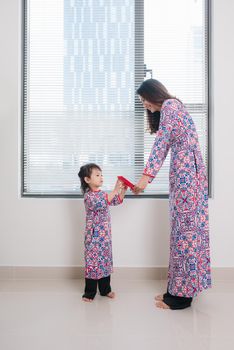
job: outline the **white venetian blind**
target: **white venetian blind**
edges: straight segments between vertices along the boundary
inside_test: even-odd
[[[145,63],[154,78],[162,82],[171,94],[177,97],[185,104],[193,119],[196,125],[203,157],[207,166],[208,163],[208,0],[165,0],[161,1],[145,0],[144,31],[144,43]],[[163,194],[168,193],[168,179],[170,155],[169,154],[155,180],[148,188],[147,193],[151,192]],[[146,162],[151,149],[154,137],[146,134],[144,140],[145,160]],[[148,72],[148,78],[152,77]]]
[[[77,173],[81,165],[90,162],[95,162],[103,169],[104,179],[104,189],[109,190],[113,188],[117,175],[122,175],[135,182],[139,179],[154,139],[145,132],[146,126],[143,110],[134,91],[144,78],[145,66],[153,71],[153,77],[161,81],[167,88],[187,105],[196,123],[205,160],[207,160],[207,17],[205,9],[205,0],[161,0],[26,0],[25,5],[24,85],[23,146],[23,195],[46,195],[51,196],[80,195],[79,182]],[[168,168],[169,164],[167,159],[155,182],[147,188],[145,195],[168,194]]]

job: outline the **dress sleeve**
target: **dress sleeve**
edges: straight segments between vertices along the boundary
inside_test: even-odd
[[[116,206],[122,203],[123,201],[120,197],[119,195],[115,195],[113,199],[109,202],[108,200],[108,196],[106,193],[106,198],[109,205],[114,206]]]
[[[143,174],[150,176],[149,182],[152,182],[154,178],[157,174],[161,167],[167,155],[171,145],[172,133],[174,121],[173,122],[173,117],[175,110],[170,105],[166,105],[161,112],[161,119],[158,132],[157,132],[155,140],[149,157],[144,170]]]
[[[98,194],[94,192],[87,192],[84,197],[84,201],[86,209],[93,211],[103,210],[108,204],[106,198],[106,197],[103,192],[99,191]]]

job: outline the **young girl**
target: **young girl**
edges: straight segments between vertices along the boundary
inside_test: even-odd
[[[97,291],[97,284],[102,297],[103,295],[114,299],[115,295],[111,290],[110,281],[110,275],[113,271],[112,251],[111,228],[109,205],[116,205],[121,204],[125,195],[127,188],[118,180],[112,192],[108,194],[100,189],[103,182],[102,170],[99,166],[93,163],[89,163],[81,167],[78,175],[80,179],[82,192],[84,193],[84,200],[86,212],[85,246],[85,291],[83,297],[84,301],[89,302],[93,300]]]

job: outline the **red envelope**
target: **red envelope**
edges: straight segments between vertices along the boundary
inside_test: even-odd
[[[128,180],[126,178],[122,176],[118,176],[118,179],[121,181],[127,186],[132,189],[134,188],[134,184],[133,184]]]

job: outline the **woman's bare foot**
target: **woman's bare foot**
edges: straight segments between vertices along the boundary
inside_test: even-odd
[[[154,299],[157,301],[163,301],[163,295],[159,294],[161,295],[154,296],[156,297]]]
[[[112,299],[116,298],[115,297],[115,293],[113,292],[109,292],[106,296]]]
[[[85,302],[92,302],[93,300],[94,299],[85,298],[87,297],[82,297],[82,300]]]
[[[162,301],[157,301],[156,303],[156,307],[163,309],[170,309],[170,307]]]

